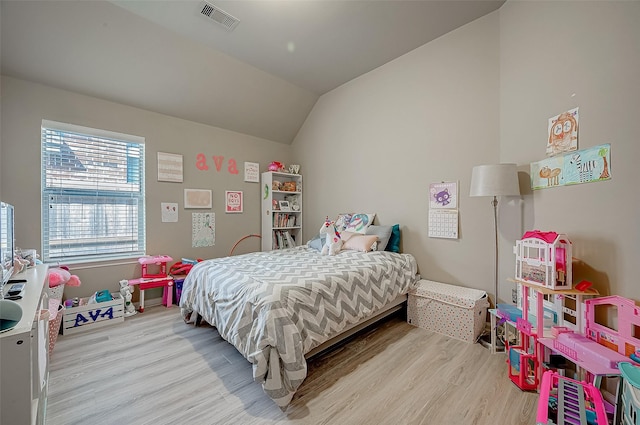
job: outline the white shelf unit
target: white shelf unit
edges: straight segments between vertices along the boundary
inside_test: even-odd
[[[18,324],[12,329],[0,334],[0,374],[2,378],[0,384],[0,424],[44,424],[45,416],[49,368],[49,334],[48,315],[49,307],[47,265],[38,265],[12,277],[26,280],[22,299],[17,301],[22,308],[23,314]],[[4,290],[5,294],[11,284],[7,284]]]
[[[302,175],[282,172],[264,172],[261,176],[262,191],[261,240],[262,251],[289,248],[292,244],[298,246],[304,243],[302,237]],[[282,208],[281,202],[289,202],[288,210]]]

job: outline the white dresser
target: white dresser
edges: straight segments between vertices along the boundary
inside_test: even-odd
[[[21,305],[23,312],[21,321],[12,329],[0,334],[0,424],[28,425],[33,424],[43,424],[45,420],[46,403],[49,367],[48,343],[49,339],[48,312],[49,307],[47,277],[47,265],[38,265],[12,277],[14,279],[27,279],[22,300],[15,301]],[[4,287],[5,294],[11,283]]]

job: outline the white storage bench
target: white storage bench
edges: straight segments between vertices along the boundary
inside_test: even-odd
[[[407,319],[410,324],[467,342],[475,342],[484,329],[487,310],[489,304],[487,295],[485,291],[425,280],[420,280],[415,288],[408,293],[408,300]]]

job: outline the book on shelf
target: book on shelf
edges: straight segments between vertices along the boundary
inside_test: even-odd
[[[273,214],[273,227],[295,227],[297,219],[294,214],[278,213]]]
[[[296,246],[295,239],[288,231],[274,231],[272,237],[273,237],[272,242],[272,249],[280,249],[291,248]]]
[[[287,248],[291,248],[296,246],[293,238],[288,231],[285,231],[284,234],[285,239],[287,247]]]

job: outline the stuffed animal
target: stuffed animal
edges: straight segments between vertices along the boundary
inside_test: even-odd
[[[131,316],[137,314],[137,312],[132,301],[132,293],[134,290],[133,286],[129,285],[128,280],[122,280],[119,282],[120,286],[120,293],[124,300],[124,316],[126,317]]]
[[[81,282],[78,276],[72,274],[66,269],[61,267],[59,268],[48,268],[49,287],[51,288],[64,284],[71,286],[80,286]]]
[[[66,267],[62,266],[60,267],[53,267],[48,269],[49,294],[51,298],[58,299],[62,299],[64,288],[66,285],[71,286],[80,286],[81,282],[78,276],[71,274]]]
[[[284,165],[282,163],[275,161],[274,161],[269,164],[268,169],[270,171],[276,171],[276,172],[285,170],[284,169]]]
[[[321,255],[335,255],[340,252],[342,248],[343,242],[340,235],[335,226],[335,222],[329,220],[328,215],[325,222],[322,226],[319,231],[320,236],[321,235],[325,234],[326,236],[325,244],[322,249]]]

